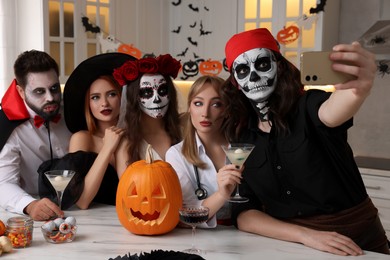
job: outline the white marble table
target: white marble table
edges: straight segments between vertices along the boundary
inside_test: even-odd
[[[191,230],[178,228],[167,234],[159,236],[138,236],[131,233],[120,225],[114,206],[96,205],[87,210],[70,210],[65,212],[67,216],[75,216],[78,224],[78,232],[74,242],[63,244],[51,244],[46,242],[43,237],[40,228],[43,222],[34,222],[33,241],[30,247],[22,249],[14,249],[12,253],[3,254],[0,258],[5,260],[18,259],[40,260],[45,259],[66,259],[70,260],[79,259],[87,260],[91,259],[95,260],[100,259],[105,260],[130,253],[135,254],[159,249],[179,251],[191,246]],[[319,260],[324,259],[348,259],[345,257],[341,257],[311,249],[299,244],[275,240],[239,231],[232,227],[220,227],[212,230],[198,229],[196,244],[208,252],[203,257],[208,260],[252,259],[294,259],[298,260],[313,259]],[[366,251],[364,256],[352,257],[357,260],[366,259],[390,259],[390,256]],[[14,215],[0,209],[0,220],[5,221]]]

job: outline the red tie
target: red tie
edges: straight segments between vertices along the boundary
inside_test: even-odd
[[[43,124],[46,121],[43,118],[37,115],[34,118],[34,125],[38,128],[40,128]],[[54,116],[51,120],[52,122],[56,123],[60,120],[61,116],[61,114],[58,114]]]

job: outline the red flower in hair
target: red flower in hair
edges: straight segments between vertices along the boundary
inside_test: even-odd
[[[176,78],[181,67],[181,66],[180,62],[173,58],[172,57],[170,54],[166,54],[164,55],[160,55],[157,59],[158,64],[159,68],[159,72],[164,75],[168,75],[174,78]]]
[[[126,85],[128,81],[132,81],[136,79],[138,77],[139,73],[138,65],[138,61],[127,61],[120,67],[114,70],[113,75],[113,76],[121,86]]]
[[[117,82],[122,86],[127,84],[128,82],[136,80],[139,77],[146,73],[151,74],[160,74],[164,76],[170,76],[176,78],[181,67],[180,62],[174,59],[171,55],[167,54],[165,55],[161,55],[156,58],[144,58],[139,60],[135,60],[125,62],[122,66],[114,70],[113,75]]]
[[[138,61],[139,72],[142,73],[146,73],[153,74],[158,72],[158,67],[159,69],[157,62],[155,58],[143,58]]]

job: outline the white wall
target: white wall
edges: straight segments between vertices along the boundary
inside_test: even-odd
[[[349,141],[353,149],[356,156],[365,156],[385,158],[390,158],[390,104],[389,100],[390,94],[390,75],[386,74],[383,78],[377,73],[372,92],[354,118],[354,125],[349,132]],[[363,0],[341,0],[340,33],[339,37],[341,42],[351,42],[358,39],[362,35],[378,20],[390,20],[390,1],[386,0],[373,0],[369,1]]]
[[[13,72],[13,64],[19,54],[27,50],[35,49],[40,50],[44,50],[43,18],[43,0],[1,0],[0,5],[0,96],[1,98],[14,77]]]

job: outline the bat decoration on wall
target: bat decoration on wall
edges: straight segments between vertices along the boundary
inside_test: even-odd
[[[390,65],[390,60],[381,60],[379,61],[377,66],[379,75],[381,75],[382,79],[386,74],[390,75],[390,70],[389,63]]]
[[[203,28],[203,24],[201,20],[200,22],[200,36],[205,35],[211,34],[213,32],[209,31],[204,31]]]
[[[181,0],[176,1],[178,2],[172,2],[171,1],[172,5],[177,6],[181,4]]]
[[[319,11],[324,11],[325,3],[326,5],[326,0],[317,0],[317,4],[315,8],[310,8],[309,13],[311,14],[315,14],[321,12]]]
[[[80,19],[82,19],[82,23],[85,28],[85,32],[89,32],[87,31],[94,33],[100,33],[100,27],[92,25],[93,24],[89,23],[89,18],[85,16],[84,16]]]
[[[195,60],[199,58],[201,56],[198,56],[194,51],[193,54]]]
[[[189,25],[190,28],[194,28],[197,24],[196,20],[194,23],[195,24]]]
[[[371,40],[370,38],[369,43],[371,45],[378,45],[385,44],[387,41],[387,37],[386,37],[382,35],[378,35],[374,36]]]
[[[179,54],[177,54],[178,58],[180,56],[184,57],[186,54],[189,48],[187,47],[186,49]]]
[[[204,10],[209,11],[209,10],[205,5]]]
[[[179,34],[181,29],[181,26],[177,26],[179,27],[175,30],[170,31],[173,33],[175,33]]]
[[[191,4],[188,5],[188,6],[191,10],[195,12],[199,12],[199,8],[197,7],[195,7]]]
[[[197,46],[198,46],[198,43],[197,42],[192,40],[192,37],[188,37],[187,39],[192,45]]]

